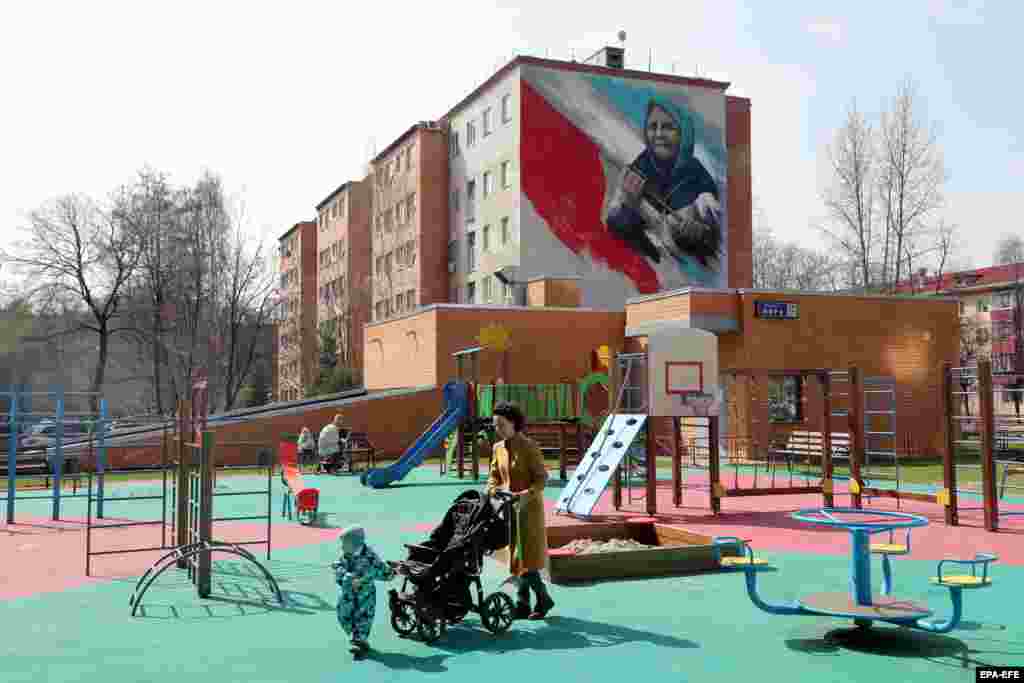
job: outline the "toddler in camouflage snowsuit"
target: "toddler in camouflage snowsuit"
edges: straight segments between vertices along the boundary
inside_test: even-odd
[[[357,526],[352,526],[343,530],[340,537],[342,551],[338,561],[332,564],[336,572],[336,580],[340,588],[337,606],[337,618],[342,628],[351,639],[351,651],[358,656],[369,650],[368,640],[375,616],[376,600],[376,589],[374,581],[388,581],[395,577],[395,570],[386,563],[366,544],[364,528]]]

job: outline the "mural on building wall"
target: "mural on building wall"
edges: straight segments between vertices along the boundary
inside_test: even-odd
[[[605,269],[623,274],[641,295],[685,286],[724,287],[727,281],[725,94],[684,86],[530,67],[522,72],[521,135],[522,191],[540,220],[577,260],[590,261],[594,271]]]

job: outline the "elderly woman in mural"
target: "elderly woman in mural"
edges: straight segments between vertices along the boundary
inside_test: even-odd
[[[693,123],[687,113],[665,98],[652,98],[647,107],[644,135],[646,148],[623,172],[619,186],[609,205],[606,222],[612,233],[659,266],[658,270],[663,272],[672,265],[679,272],[679,262],[688,257],[693,259],[704,269],[714,269],[719,261],[722,238],[721,211],[718,187],[709,172],[694,155],[695,135]],[[672,257],[668,263],[661,263],[666,256]]]

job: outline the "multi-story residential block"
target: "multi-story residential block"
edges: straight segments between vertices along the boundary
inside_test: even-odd
[[[345,182],[317,205],[317,328],[328,333],[336,340],[339,362],[346,367],[361,369],[363,361],[363,326],[371,320],[372,300],[370,292],[371,241],[370,230],[372,207],[371,180]]]
[[[961,335],[968,331],[975,336],[961,350],[962,360],[968,362],[979,356],[991,358],[995,384],[1014,384],[1024,378],[1024,349],[1019,348],[1021,332],[1024,326],[1024,266],[1023,262],[998,266],[944,274],[940,277],[920,274],[898,288],[899,292],[951,297],[958,298],[962,326]]]
[[[523,304],[529,281],[559,277],[578,281],[582,306],[620,309],[629,297],[685,287],[749,287],[751,278],[750,101],[726,95],[727,83],[622,69],[622,49],[606,48],[585,64],[517,56],[448,112],[442,119],[448,131],[450,213],[447,272],[451,275],[449,301],[474,304]]]
[[[420,122],[411,127],[371,161],[372,204],[373,208],[372,251],[372,293],[373,319],[378,320],[411,311],[421,306],[445,301],[448,293],[445,242],[448,206],[447,198],[448,162],[446,139],[443,127],[434,122]]]
[[[277,400],[294,400],[305,397],[307,391],[315,380],[317,369],[317,222],[309,221],[297,223],[279,238],[279,267],[278,354]]]

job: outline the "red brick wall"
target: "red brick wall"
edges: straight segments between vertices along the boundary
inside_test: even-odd
[[[419,247],[419,296],[418,305],[448,302],[449,276],[447,266],[447,248],[449,232],[449,205],[448,196],[449,158],[447,136],[443,130],[420,128],[417,146],[419,176],[417,180]]]
[[[276,454],[276,446],[282,434],[297,434],[305,425],[316,433],[339,412],[343,413],[345,423],[349,428],[366,433],[384,459],[396,459],[443,411],[443,399],[440,388],[396,397],[365,397],[353,399],[346,406],[326,408],[314,408],[297,415],[278,416],[212,428],[218,445],[217,465],[255,465],[261,448],[271,448]],[[107,469],[123,469],[128,467],[157,466],[162,461],[158,437],[150,445],[108,448]],[[83,470],[94,469],[94,457],[82,459]],[[231,444],[245,441],[245,446]],[[172,450],[168,457],[176,457]]]
[[[348,191],[349,198],[347,228],[348,256],[347,271],[349,280],[346,284],[347,294],[351,303],[351,314],[352,320],[350,327],[354,334],[352,342],[354,367],[362,369],[365,356],[363,327],[370,319],[372,312],[372,298],[369,290],[371,274],[372,252],[371,230],[372,222],[372,177],[368,177],[362,181],[352,183]]]
[[[300,273],[301,287],[300,340],[303,387],[310,387],[318,374],[318,362],[319,342],[317,330],[317,302],[318,282],[317,278],[318,258],[317,239],[318,233],[316,221],[308,221],[300,224]]]
[[[751,288],[753,280],[752,271],[752,209],[751,142],[751,103],[749,99],[727,96],[726,101],[727,113],[726,138],[729,160],[728,183],[728,273],[728,288]]]

